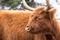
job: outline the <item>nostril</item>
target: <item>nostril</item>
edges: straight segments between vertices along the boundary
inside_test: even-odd
[[[30,31],[30,29],[29,28],[25,28],[26,31]]]
[[[30,29],[28,25],[25,29],[26,31],[30,31]]]
[[[25,26],[28,27],[30,26]]]

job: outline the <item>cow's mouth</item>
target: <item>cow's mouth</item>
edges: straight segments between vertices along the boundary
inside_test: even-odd
[[[45,36],[46,40],[56,40],[54,36],[55,35],[50,34],[52,33],[49,33],[45,34]]]

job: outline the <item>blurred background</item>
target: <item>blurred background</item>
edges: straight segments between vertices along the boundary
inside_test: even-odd
[[[25,9],[22,3],[22,0],[0,0],[0,10],[22,10],[26,9],[26,7]],[[59,23],[60,23],[60,0],[49,0],[51,7],[56,7],[57,8],[57,12],[56,12],[55,16]],[[26,0],[27,4],[32,7],[34,8],[40,6],[46,6],[46,0]]]

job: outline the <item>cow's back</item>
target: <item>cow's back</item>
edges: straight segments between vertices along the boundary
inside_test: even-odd
[[[29,11],[6,11],[2,10],[1,12],[0,10],[0,39],[3,40],[3,39],[6,40],[32,40],[33,39],[33,35],[26,32],[25,29],[26,24],[27,24],[30,13],[33,13]]]

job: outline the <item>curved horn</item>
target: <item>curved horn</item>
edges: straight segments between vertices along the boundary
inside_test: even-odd
[[[29,9],[30,10],[34,10],[34,8],[32,8],[29,6],[28,5],[25,0],[22,0],[22,2],[25,8]]]
[[[49,0],[46,0],[47,8],[48,11],[51,7],[50,6]]]

